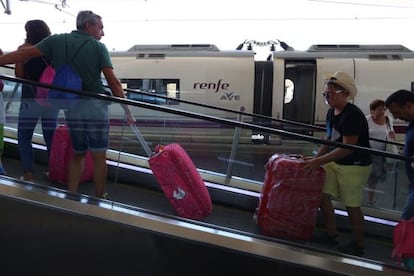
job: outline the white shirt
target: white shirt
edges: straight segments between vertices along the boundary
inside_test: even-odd
[[[390,131],[388,128],[387,123],[383,125],[376,124],[373,119],[371,114],[366,116],[367,122],[368,120],[369,133],[369,137],[372,138],[380,139],[385,140],[387,136]],[[371,140],[370,141],[371,148],[381,150],[385,150],[385,143],[380,142]],[[392,119],[388,116],[386,115],[390,124],[391,129],[393,129],[393,123]]]

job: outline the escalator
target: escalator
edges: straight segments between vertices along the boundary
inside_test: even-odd
[[[200,113],[192,113],[166,107],[131,101],[123,102],[132,105],[134,114],[141,114],[141,121],[157,112],[167,113],[157,118],[168,118],[169,111],[180,117],[180,123],[189,118],[196,118],[198,123],[210,120],[218,125],[213,129],[204,129],[205,132],[216,132],[217,140],[224,134],[232,133],[228,127],[252,129],[271,134],[284,135],[288,138],[280,145],[262,145],[246,144],[234,137],[232,145],[182,134],[194,129],[199,130],[198,135],[203,135],[202,125],[191,122],[192,128],[183,128],[173,125],[173,121],[152,128],[143,122],[142,131],[151,146],[160,143],[178,142],[185,146],[200,172],[213,200],[213,213],[201,221],[179,218],[164,196],[147,165],[147,158],[142,156],[138,141],[120,125],[113,126],[112,146],[107,155],[107,162],[109,167],[107,189],[109,196],[105,200],[92,197],[94,190],[93,183],[81,183],[77,194],[67,192],[65,187],[50,182],[47,176],[47,154],[39,132],[33,138],[36,161],[35,184],[19,180],[21,172],[17,149],[15,122],[9,119],[5,132],[7,136],[3,159],[3,163],[9,176],[0,176],[0,222],[1,228],[0,243],[3,249],[0,258],[5,275],[19,275],[25,273],[71,275],[75,274],[132,275],[156,275],[175,274],[220,275],[229,274],[248,275],[270,271],[275,274],[302,273],[309,275],[374,275],[396,273],[400,275],[410,274],[409,270],[403,269],[390,258],[392,247],[392,230],[400,214],[395,211],[401,204],[405,190],[399,190],[393,194],[386,194],[388,201],[396,202],[395,209],[365,208],[367,249],[364,258],[340,254],[334,248],[311,241],[290,241],[264,236],[253,219],[254,211],[258,204],[266,160],[273,152],[311,153],[321,139],[219,118],[211,118]],[[344,240],[350,236],[346,214],[338,205],[337,210],[338,225]],[[226,173],[230,165],[234,165],[230,175]],[[235,148],[236,154],[228,155]],[[7,118],[15,118],[10,113]]]

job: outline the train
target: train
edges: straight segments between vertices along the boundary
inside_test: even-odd
[[[402,45],[393,45],[326,44],[312,45],[305,51],[290,50],[282,51],[271,51],[267,60],[256,60],[254,50],[219,50],[215,45],[205,44],[179,44],[177,45],[135,45],[127,51],[112,52],[111,55],[116,75],[120,78],[125,88],[167,96],[173,100],[157,100],[131,93],[128,94],[130,98],[149,101],[153,103],[166,105],[176,99],[180,99],[238,111],[241,107],[245,107],[245,112],[267,116],[272,118],[323,126],[328,106],[324,101],[322,94],[325,74],[343,71],[354,77],[358,91],[353,101],[365,114],[369,114],[369,103],[376,98],[383,99],[398,89],[414,90],[414,52]],[[399,133],[404,131],[405,122],[398,121],[394,122]],[[217,114],[218,111],[211,110],[212,115],[232,116],[228,114]]]

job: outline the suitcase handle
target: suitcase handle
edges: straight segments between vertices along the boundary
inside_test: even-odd
[[[148,157],[151,157],[152,155],[152,151],[148,145],[148,144],[145,140],[138,128],[135,124],[132,124],[130,125],[137,138],[145,152]]]
[[[304,156],[301,154],[287,154],[288,157],[298,159],[304,160]]]

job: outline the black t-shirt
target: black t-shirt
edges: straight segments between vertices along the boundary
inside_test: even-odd
[[[39,79],[42,73],[46,66],[45,61],[41,58],[43,57],[37,57],[31,59],[24,64],[24,78],[33,81],[39,81]],[[29,85],[24,84],[22,87],[22,93],[21,97],[24,98],[31,98],[31,99],[35,98],[36,93],[35,95],[36,90],[35,86]],[[51,62],[46,60],[46,62],[50,63]]]
[[[351,103],[348,103],[342,112],[334,116],[334,109],[332,108],[328,110],[326,121],[329,140],[337,142],[343,143],[343,136],[359,136],[357,146],[370,147],[369,140],[369,129],[366,117],[360,109],[355,105]],[[353,153],[341,159],[334,161],[337,163],[343,165],[361,165],[365,166],[371,164],[371,156],[369,152],[355,150]]]

